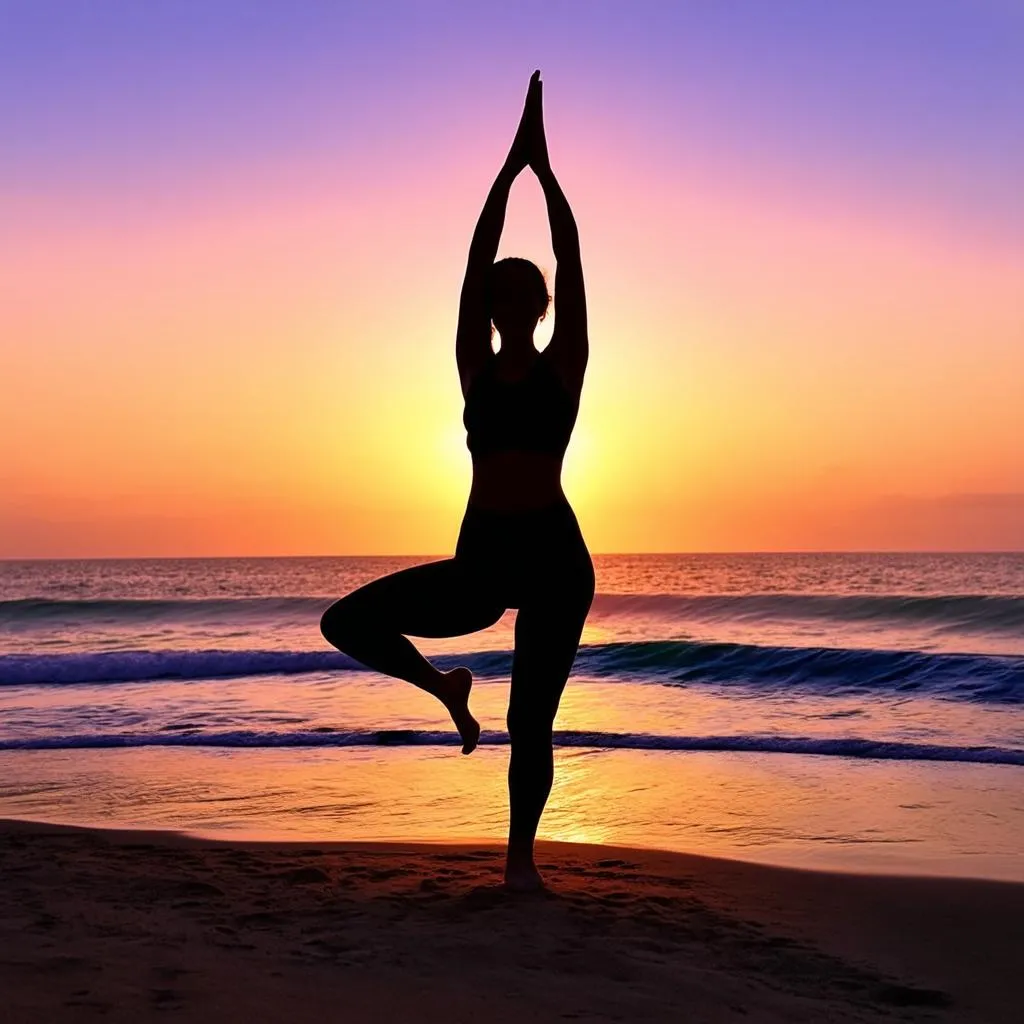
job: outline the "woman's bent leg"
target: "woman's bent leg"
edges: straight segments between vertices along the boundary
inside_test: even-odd
[[[329,607],[321,619],[321,632],[331,644],[371,669],[413,683],[443,701],[463,739],[463,753],[469,753],[476,744],[480,728],[468,710],[468,698],[473,676],[465,667],[442,673],[424,658],[404,634],[429,637],[459,636],[483,629],[497,621],[505,609],[484,593],[463,564],[452,558],[404,569],[366,584]]]
[[[572,667],[582,630],[593,595],[593,575],[570,594],[553,594],[542,601],[523,606],[518,613],[510,702],[507,721],[511,747],[508,781],[510,801],[510,821],[506,884],[516,889],[534,889],[543,885],[532,855],[539,821],[551,789],[553,777],[553,724],[562,692]]]

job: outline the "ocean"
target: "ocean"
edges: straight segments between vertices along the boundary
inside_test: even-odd
[[[598,590],[556,724],[556,783],[540,834],[548,838],[663,848],[810,867],[1024,879],[1024,553],[1010,554],[762,554],[594,556]],[[471,704],[484,729],[480,749],[463,759],[443,709],[415,687],[368,672],[327,645],[317,630],[320,613],[336,598],[365,581],[429,557],[0,561],[0,816],[95,825],[180,829],[206,835],[317,839],[503,839],[506,823],[504,718],[515,612],[480,634],[418,643],[443,668],[465,663],[477,677]]]

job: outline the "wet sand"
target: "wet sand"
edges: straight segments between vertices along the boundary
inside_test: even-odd
[[[679,854],[572,844],[542,843],[540,859],[551,893],[524,897],[501,890],[502,849],[488,844],[261,843],[200,840],[169,833],[107,831],[0,821],[0,986],[4,1022],[153,1021],[438,1021],[483,1024],[526,1021],[856,1021],[1017,1022],[1024,1006],[1024,885],[981,881],[848,875],[783,869]]]

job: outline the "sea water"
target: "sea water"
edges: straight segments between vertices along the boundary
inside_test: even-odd
[[[1024,879],[1024,554],[596,555],[597,593],[556,722],[556,783],[540,834],[549,838],[648,846],[812,866]],[[507,824],[505,712],[514,639],[514,610],[490,629],[470,636],[416,641],[440,668],[466,664],[475,675],[472,705],[484,729],[479,751],[464,759],[442,707],[415,687],[368,672],[321,639],[318,618],[332,600],[374,577],[430,558],[367,558],[0,561],[0,816],[90,824],[178,828],[205,834],[318,839],[501,839]]]

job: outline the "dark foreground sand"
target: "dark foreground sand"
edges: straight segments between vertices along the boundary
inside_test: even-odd
[[[887,878],[792,871],[682,855],[592,846],[544,844],[541,857],[553,894],[518,898],[499,890],[502,850],[484,845],[264,844],[199,841],[163,833],[110,832],[3,821],[0,825],[0,1020],[5,1022],[124,1021],[435,1021],[498,1024],[508,1021],[858,1021],[1019,1022],[1024,1020],[1024,886],[997,883]]]

